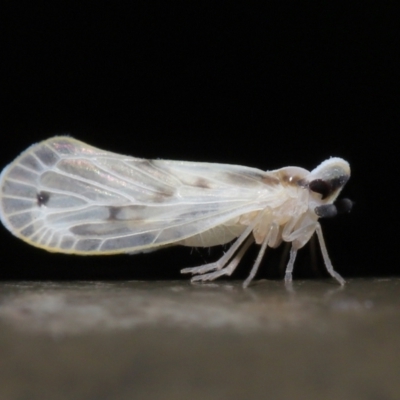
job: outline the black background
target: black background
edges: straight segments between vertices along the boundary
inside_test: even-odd
[[[31,144],[57,134],[68,134],[100,148],[141,157],[230,163],[251,166],[266,170],[294,164],[311,169],[330,156],[342,156],[351,163],[352,177],[342,194],[356,201],[351,214],[323,222],[326,243],[335,267],[344,277],[398,275],[398,194],[399,62],[400,35],[396,2],[344,6],[335,2],[279,2],[261,6],[228,2],[146,2],[61,6],[57,2],[42,8],[7,2],[3,12],[2,89],[0,166],[4,166]],[[0,231],[1,255],[0,279],[171,279],[180,277],[180,268],[214,260],[221,255],[221,248],[200,250],[180,247],[135,256],[83,257],[52,254],[31,247],[15,238],[2,227]],[[305,248],[296,264],[295,277],[325,276],[322,259],[314,267]],[[282,252],[270,250],[257,277],[282,277],[279,267]],[[245,277],[256,253],[254,248],[241,265],[234,277]]]

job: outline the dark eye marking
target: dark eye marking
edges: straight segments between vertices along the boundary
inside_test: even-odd
[[[332,188],[330,184],[328,182],[321,179],[317,179],[312,181],[309,183],[309,189],[314,192],[318,193],[322,195],[322,199],[326,198],[331,192],[332,194]]]
[[[309,189],[314,192],[318,193],[322,195],[322,199],[326,198],[337,190],[345,185],[349,178],[348,176],[341,176],[339,177],[330,179],[330,180],[315,179],[309,183]]]
[[[40,191],[42,192],[37,193],[37,202],[38,206],[42,206],[47,204],[50,198],[50,193],[44,191]]]

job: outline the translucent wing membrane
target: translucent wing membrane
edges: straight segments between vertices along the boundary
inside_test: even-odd
[[[33,245],[52,251],[83,254],[108,254],[124,252],[138,252],[175,243],[197,246],[209,246],[225,243],[240,235],[247,226],[241,222],[245,216],[267,207],[276,207],[281,200],[277,193],[282,189],[274,175],[256,169],[230,165],[140,159],[116,154],[98,149],[68,137],[55,137],[30,147],[2,172],[0,181],[1,187],[0,213],[3,224],[15,235]]]

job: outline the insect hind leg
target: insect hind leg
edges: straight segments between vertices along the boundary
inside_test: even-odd
[[[253,229],[255,224],[259,218],[257,218],[255,222],[248,226],[245,230],[233,244],[229,249],[218,261],[200,266],[196,267],[185,268],[181,270],[181,273],[202,274],[211,271],[218,271],[223,269],[229,262],[236,252],[242,245],[250,235]],[[247,249],[250,244],[245,248]],[[240,251],[235,258],[236,259]]]
[[[192,282],[201,281],[211,281],[223,275],[227,275],[230,276],[236,268],[245,253],[254,240],[253,236],[248,236],[247,239],[232,260],[224,267],[213,272],[206,274],[205,273],[194,276],[191,280]]]

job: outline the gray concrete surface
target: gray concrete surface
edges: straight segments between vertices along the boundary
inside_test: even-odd
[[[400,278],[388,279],[354,279],[341,289],[333,280],[294,281],[292,292],[286,289],[282,281],[260,281],[244,291],[240,281],[222,281],[208,285],[192,285],[186,281],[162,282],[10,282],[0,284],[0,399],[203,399],[380,399],[400,399]]]

